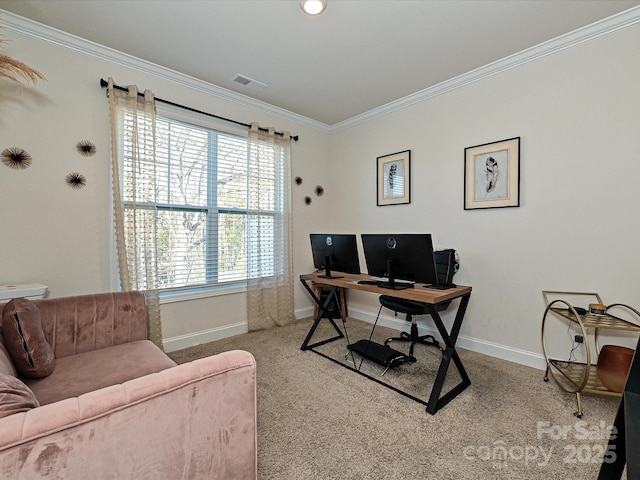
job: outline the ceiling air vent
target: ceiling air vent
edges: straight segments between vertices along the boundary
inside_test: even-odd
[[[267,85],[240,74],[236,74],[231,80],[232,82],[250,89],[259,92],[265,89]]]

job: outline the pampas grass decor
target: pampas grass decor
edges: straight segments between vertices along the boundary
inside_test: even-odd
[[[1,52],[0,53],[0,77],[5,77],[18,83],[23,84],[23,80],[30,82],[35,84],[38,80],[46,80],[45,76],[41,73],[25,64]],[[7,43],[7,40],[0,38],[0,48]]]

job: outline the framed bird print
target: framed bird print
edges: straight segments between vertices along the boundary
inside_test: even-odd
[[[519,207],[520,160],[520,136],[509,139],[465,148],[464,191],[464,210],[506,207]]]
[[[389,205],[410,204],[410,181],[411,177],[410,164],[410,150],[404,151],[379,157],[377,157],[377,206]]]

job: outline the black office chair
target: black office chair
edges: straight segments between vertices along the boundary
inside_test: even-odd
[[[381,306],[391,309],[397,314],[398,312],[406,314],[406,321],[411,322],[411,329],[409,333],[403,331],[399,337],[388,338],[383,344],[387,346],[391,341],[411,342],[409,353],[409,362],[413,363],[417,360],[413,355],[415,344],[419,344],[436,347],[444,351],[439,342],[431,335],[419,336],[416,318],[419,315],[429,314],[426,304],[416,301],[402,299],[387,295],[381,295],[379,299]],[[452,283],[453,276],[459,268],[459,263],[455,249],[436,250],[434,253],[438,283],[443,284],[447,284]],[[448,301],[435,305],[435,310],[439,312],[447,309],[452,301]]]

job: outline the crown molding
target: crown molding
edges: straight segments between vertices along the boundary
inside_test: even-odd
[[[422,90],[331,126],[330,133],[336,133],[370,121],[374,119],[429,99],[491,76],[541,58],[633,25],[640,22],[640,5],[624,11],[558,37],[458,76],[431,87]]]
[[[417,92],[333,125],[329,125],[195,78],[118,51],[0,9],[3,24],[6,28],[34,38],[146,73],[240,105],[245,106],[330,134],[340,132],[396,111],[502,72],[633,25],[640,22],[640,6],[637,6],[502,59]]]
[[[28,36],[87,55],[104,60],[160,78],[230,102],[255,109],[280,118],[327,133],[330,129],[329,125],[323,123],[253,98],[232,91],[198,79],[185,74],[124,53],[12,13],[5,10],[0,9],[3,27]],[[96,79],[97,85],[100,79]]]

